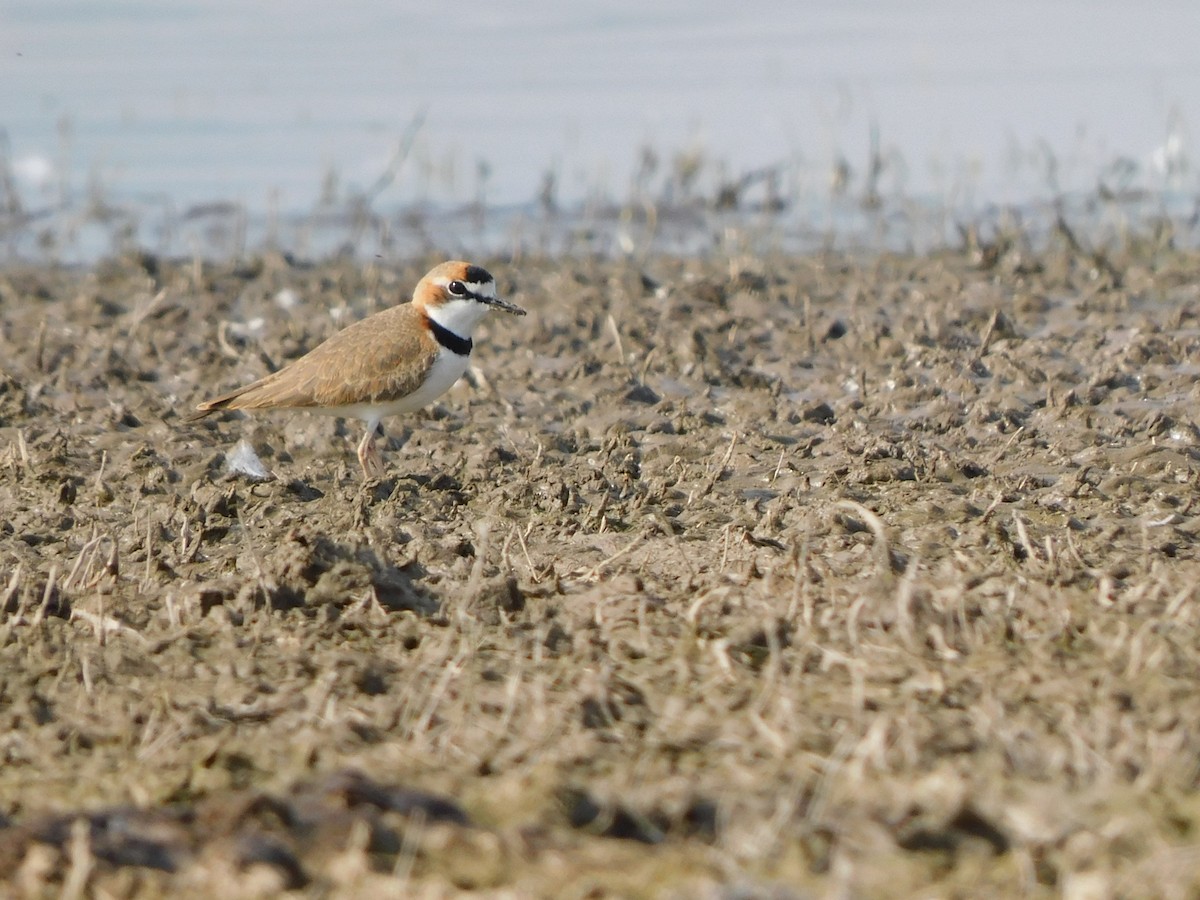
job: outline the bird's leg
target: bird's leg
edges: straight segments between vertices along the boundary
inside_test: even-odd
[[[363,471],[364,480],[382,476],[384,472],[382,455],[375,441],[378,422],[368,422],[366,433],[357,448],[357,456]]]

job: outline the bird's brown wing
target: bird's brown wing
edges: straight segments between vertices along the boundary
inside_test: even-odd
[[[421,312],[411,304],[404,304],[377,313],[338,332],[304,356],[268,376],[201,404],[183,421],[193,421],[218,410],[245,409],[335,407],[359,403],[382,402],[404,396],[420,386],[432,365],[436,343],[429,332]]]

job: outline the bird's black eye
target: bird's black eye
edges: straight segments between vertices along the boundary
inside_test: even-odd
[[[467,295],[468,292],[462,281],[455,280],[450,282],[447,288],[450,294],[461,297]]]

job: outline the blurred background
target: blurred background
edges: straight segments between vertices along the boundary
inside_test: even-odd
[[[218,0],[29,2],[0,2],[0,236],[9,254],[83,259],[132,247],[173,254],[229,254],[267,245],[311,255],[341,249],[384,256],[427,247],[484,251],[694,249],[735,227],[787,244],[928,245],[951,239],[963,223],[1064,208],[1099,222],[1121,217],[1172,216],[1186,227],[1195,216],[1197,174],[1189,156],[1200,97],[1200,5],[1184,0],[1139,5],[1062,0],[863,2],[639,2],[527,3],[512,12],[479,0],[449,4]]]

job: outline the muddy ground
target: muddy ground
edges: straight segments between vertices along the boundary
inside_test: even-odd
[[[1195,896],[1200,884],[1200,563],[1198,557],[1200,258],[1151,240],[1092,255],[1060,236],[1036,252],[1016,241],[922,256],[483,260],[528,318],[493,317],[477,336],[477,369],[428,412],[390,424],[386,478],[362,484],[353,452],[361,424],[306,414],[229,415],[181,425],[191,406],[298,356],[345,322],[396,301],[435,260],[305,265],[274,256],[221,266],[125,257],[81,271],[8,264],[0,278],[0,893],[33,896],[455,895],[575,897],[1068,896]],[[274,476],[261,482],[229,474],[225,458],[244,437]]]

